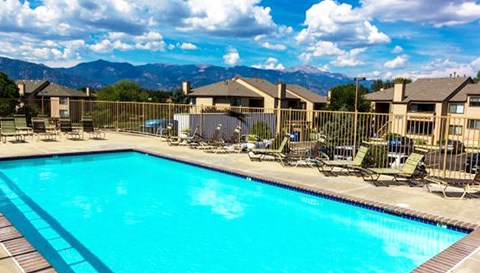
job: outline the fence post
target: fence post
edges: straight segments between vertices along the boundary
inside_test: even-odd
[[[357,136],[357,130],[358,124],[357,126],[358,120],[358,111],[359,110],[355,109],[354,116],[354,128],[353,141],[352,158],[355,158],[356,154],[356,150]]]
[[[116,131],[119,131],[119,103],[118,101],[114,102],[116,103]]]
[[[444,137],[443,140],[445,142],[444,145],[444,149],[443,168],[443,175],[444,179],[446,177],[447,165],[447,155],[448,147],[447,147],[449,135],[449,130],[450,114],[448,114],[445,121]]]

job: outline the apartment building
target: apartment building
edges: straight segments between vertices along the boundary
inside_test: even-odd
[[[470,77],[452,77],[448,78],[421,78],[410,84],[398,83],[391,88],[365,95],[365,99],[371,101],[375,112],[381,114],[388,114],[384,128],[389,128],[385,131],[392,132],[418,139],[422,139],[429,144],[436,144],[441,139],[447,137],[461,140],[472,143],[478,139],[480,130],[480,84],[474,84]]]
[[[89,100],[93,98],[89,88],[84,92],[59,85],[46,80],[18,80],[16,82],[19,89],[20,95],[23,100],[29,103],[36,103],[42,110],[43,114],[48,114],[53,118],[68,117],[71,115],[70,110],[70,100]]]
[[[273,84],[266,80],[258,78],[247,78],[238,77],[231,79],[192,89],[189,82],[183,82],[182,87],[183,92],[190,98],[190,103],[196,105],[223,107],[221,106],[232,106],[255,107],[270,109],[275,109],[279,108],[284,109],[294,109],[317,110],[323,109],[327,103],[327,98],[319,95],[312,91],[300,85],[283,83]]]

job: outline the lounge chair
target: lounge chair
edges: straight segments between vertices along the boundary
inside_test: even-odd
[[[285,157],[284,151],[287,145],[289,138],[288,136],[285,136],[277,149],[261,149],[253,148],[250,152],[249,150],[248,155],[251,161],[262,161],[267,156],[273,157],[274,159],[279,161],[282,165],[283,166],[284,165],[284,161],[283,160]]]
[[[94,128],[94,124],[92,119],[82,119],[82,127],[83,133],[88,133],[89,137],[89,138],[100,139],[105,139],[105,132],[102,130],[101,130]]]
[[[224,145],[225,142],[222,137],[222,124],[219,124],[216,128],[214,133],[213,135],[210,139],[199,141],[201,142],[195,143],[191,143],[191,145],[189,145],[189,147],[202,150],[208,150],[216,148],[222,145]]]
[[[358,171],[361,167],[364,159],[368,151],[368,147],[364,146],[360,146],[353,160],[327,160],[324,158],[317,158],[317,165],[319,172],[324,173],[322,174],[328,175],[326,174],[335,175],[332,171],[336,168],[345,169],[349,171]]]
[[[206,152],[217,153],[221,153],[240,152],[241,150],[240,145],[238,145],[240,140],[241,134],[241,128],[240,126],[236,126],[229,140],[228,140],[221,144],[223,145],[219,145],[210,149],[205,150]]]
[[[172,146],[187,145],[192,142],[196,142],[198,143],[202,139],[201,136],[199,136],[197,132],[198,132],[199,127],[198,124],[195,128],[194,132],[189,136],[188,135],[180,136],[170,136],[166,138],[168,145]]]
[[[15,122],[13,118],[2,118],[4,117],[0,118],[0,128],[1,126],[0,137],[4,138],[3,139],[4,144],[5,143],[7,142],[7,137],[15,137],[16,141],[18,142],[25,141],[25,136],[27,135],[23,132],[19,131],[15,128]]]
[[[61,119],[59,120],[60,128],[60,132],[65,135],[66,135],[68,139],[70,136],[70,138],[80,140],[78,139],[83,139],[83,133],[79,130],[73,127],[70,119]]]
[[[392,176],[394,181],[398,183],[400,182],[400,179],[404,179],[411,185],[415,185],[414,181],[417,177],[416,171],[419,164],[423,160],[424,155],[420,154],[414,152],[410,154],[400,169],[388,168],[361,168],[360,173],[364,181],[368,181],[373,182],[374,185],[377,186],[376,182],[377,182],[381,175]]]
[[[440,186],[443,197],[447,199],[463,199],[468,192],[468,194],[480,192],[480,172],[477,172],[473,180],[455,179],[446,179],[434,177],[428,177],[424,178],[426,187],[428,191],[433,193],[432,189],[431,184],[435,184]],[[463,189],[463,192],[456,192],[461,194],[459,196],[452,196],[447,194],[447,188]]]
[[[27,125],[26,116],[24,115],[14,115],[15,129],[18,131],[23,133],[28,136],[28,135],[33,136],[33,128]]]
[[[56,139],[57,134],[58,135],[56,131],[52,130],[48,130],[45,125],[45,122],[42,120],[38,120],[38,119],[32,121],[33,129],[33,134],[37,136],[37,141],[41,140],[40,139],[40,137],[44,137],[45,140],[52,140]]]

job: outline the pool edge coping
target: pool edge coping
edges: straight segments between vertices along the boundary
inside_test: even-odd
[[[145,148],[107,148],[88,151],[60,152],[51,153],[11,156],[0,156],[0,161],[63,156],[123,152],[138,152],[191,165],[198,166],[233,175],[247,178],[255,180],[256,182],[268,184],[333,200],[381,212],[416,221],[425,222],[432,225],[436,224],[441,226],[446,225],[448,228],[462,232],[469,232],[466,236],[417,267],[411,272],[420,273],[448,272],[457,266],[466,259],[480,247],[480,225],[420,211],[413,209],[401,207],[385,203],[351,196],[347,194],[320,189],[305,185],[299,185],[280,178],[274,179],[260,175],[248,173],[227,167],[221,167],[191,159],[185,159],[177,156],[149,150]],[[54,270],[49,272],[56,272],[47,260],[35,249],[35,250],[47,263],[51,267],[38,270],[28,271],[21,267],[24,272],[42,272],[45,270]],[[10,253],[11,250],[0,240],[0,241]],[[19,265],[19,261],[15,259]]]

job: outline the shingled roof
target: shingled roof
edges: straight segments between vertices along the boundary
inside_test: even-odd
[[[88,97],[86,93],[50,82],[46,80],[20,80],[15,83],[20,84],[25,84],[25,94],[30,94],[34,93],[36,96],[53,97],[74,97],[79,98]]]
[[[293,84],[287,84],[286,89],[287,87],[287,91],[295,93],[295,94],[304,99],[310,101],[314,103],[327,103],[327,99],[325,96],[321,96],[314,92],[299,85]]]
[[[214,96],[231,97],[244,97],[259,98],[263,98],[260,95],[233,80],[227,80],[215,83],[201,87],[193,89],[188,95],[194,97],[210,97]]]
[[[405,97],[403,102],[407,103],[412,101],[425,102],[443,102],[456,94],[465,85],[472,82],[471,78],[458,77],[456,78],[421,78],[412,83],[406,84],[405,91]],[[394,87],[368,94],[365,97],[366,100],[373,101],[393,101]]]
[[[239,97],[264,98],[247,86],[250,86],[264,93],[268,96],[275,98],[278,98],[278,93],[277,86],[266,80],[258,78],[246,78],[239,77],[232,79],[219,82],[193,89],[188,95],[192,97]],[[327,102],[326,98],[319,95],[299,85],[293,84],[287,84],[286,87],[287,90],[286,95],[286,99],[298,99],[299,97],[305,100],[315,103],[325,103]]]
[[[480,96],[480,84],[476,83],[478,84],[468,84],[454,96],[449,100],[452,102],[466,102],[469,95],[475,95]]]

